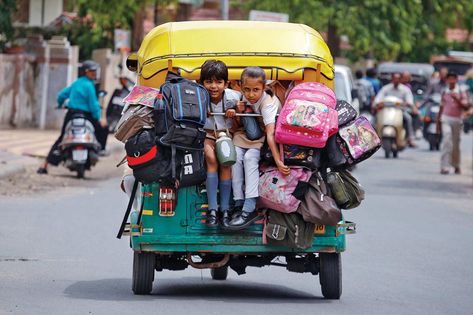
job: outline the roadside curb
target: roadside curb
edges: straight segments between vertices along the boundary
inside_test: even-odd
[[[4,180],[15,175],[25,172],[27,165],[40,164],[39,159],[44,159],[44,156],[30,156],[24,155],[19,158],[13,162],[5,161],[2,163],[0,163],[0,180]],[[121,152],[124,152],[124,144],[115,139],[111,137],[108,139],[109,143],[107,144],[110,155]],[[8,155],[16,156],[12,154]]]

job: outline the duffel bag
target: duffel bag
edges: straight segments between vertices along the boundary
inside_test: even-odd
[[[285,246],[300,249],[306,249],[312,246],[314,234],[315,226],[314,224],[304,221],[300,214],[296,213],[282,213],[272,210],[268,210],[266,214],[263,232],[263,244],[267,244],[281,246]]]

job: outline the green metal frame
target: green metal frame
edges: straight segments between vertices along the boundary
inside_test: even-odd
[[[134,251],[171,252],[187,252],[196,253],[200,252],[253,254],[270,253],[302,253],[325,252],[344,252],[346,245],[344,235],[354,233],[354,224],[342,222],[337,226],[326,226],[324,234],[314,234],[313,246],[305,250],[295,249],[280,246],[264,245],[262,239],[263,221],[258,221],[243,231],[233,232],[224,231],[218,228],[208,228],[205,224],[205,215],[207,204],[206,194],[202,187],[196,186],[178,189],[177,204],[174,216],[160,216],[158,206],[159,192],[157,184],[143,185],[142,196],[144,200],[143,213],[140,225],[137,225],[139,212],[131,212],[131,245]]]

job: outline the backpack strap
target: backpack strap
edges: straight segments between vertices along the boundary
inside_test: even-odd
[[[133,203],[135,198],[138,185],[138,180],[135,179],[135,181],[132,190],[128,205],[118,233],[117,236],[118,239],[121,239],[121,237],[124,231]]]

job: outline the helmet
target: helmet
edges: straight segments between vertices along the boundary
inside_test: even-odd
[[[82,63],[82,69],[84,72],[89,71],[97,71],[99,68],[99,64],[91,60],[87,60]]]

